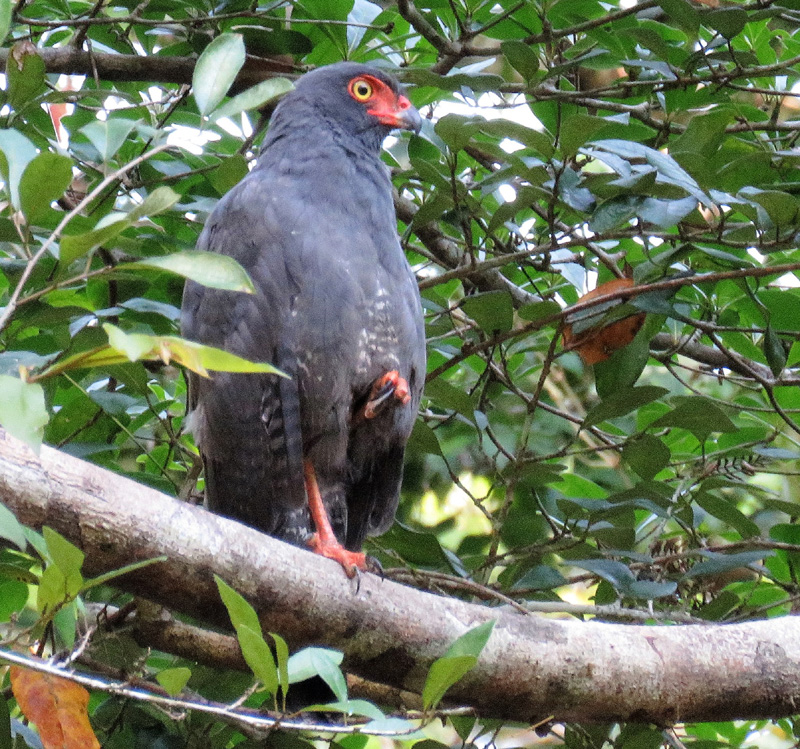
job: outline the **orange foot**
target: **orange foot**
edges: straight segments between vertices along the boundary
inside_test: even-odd
[[[320,493],[313,466],[307,458],[304,462],[304,475],[310,513],[317,531],[308,543],[312,551],[340,563],[348,577],[353,578],[361,571],[374,571],[374,564],[364,553],[347,550],[338,542],[333,531]]]
[[[408,382],[395,370],[391,370],[380,377],[373,383],[366,403],[359,415],[365,419],[373,419],[388,403],[392,397],[402,405],[407,404],[411,399]]]

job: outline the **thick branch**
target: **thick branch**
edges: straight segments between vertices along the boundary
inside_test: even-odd
[[[120,587],[210,622],[226,623],[212,576],[216,572],[242,592],[256,606],[266,630],[282,632],[294,647],[314,642],[325,643],[345,651],[347,668],[369,679],[419,692],[429,665],[463,632],[489,619],[496,619],[495,630],[476,668],[452,690],[452,697],[476,707],[483,715],[528,722],[552,715],[558,720],[645,720],[667,725],[672,722],[777,717],[795,713],[800,702],[800,621],[794,617],[735,625],[649,627],[546,619],[439,597],[364,574],[358,587],[344,576],[338,565],[175,499],[44,446],[39,458],[24,444],[0,431],[0,499],[25,523],[37,528],[48,524],[85,550],[87,574],[97,574],[135,561],[166,554],[168,561],[119,579]]]
[[[164,83],[191,84],[197,57],[185,57],[149,55],[145,56],[107,53],[92,53],[68,47],[53,48],[37,48],[36,52],[43,59],[47,73],[83,75],[109,81],[142,81]],[[232,88],[232,92],[251,86],[275,75],[295,72],[294,66],[280,60],[252,57],[248,56]],[[10,49],[0,49],[0,64],[5,69]]]

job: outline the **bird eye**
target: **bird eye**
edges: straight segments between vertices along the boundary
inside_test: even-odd
[[[356,79],[350,82],[349,91],[353,98],[360,102],[364,102],[371,98],[373,91],[372,85],[367,81],[363,79]]]

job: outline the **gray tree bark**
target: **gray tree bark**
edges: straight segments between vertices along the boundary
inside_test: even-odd
[[[550,716],[559,721],[649,721],[661,725],[682,721],[775,718],[797,713],[800,705],[800,621],[794,617],[732,625],[642,626],[554,619],[472,604],[422,592],[366,574],[358,586],[344,575],[339,565],[178,500],[45,446],[37,457],[27,446],[0,430],[0,499],[24,523],[37,529],[48,524],[86,552],[85,573],[94,575],[163,554],[168,560],[114,581],[121,588],[218,626],[228,623],[212,577],[215,572],[243,594],[258,611],[264,630],[281,633],[294,648],[316,642],[344,651],[346,669],[369,680],[419,692],[430,664],[459,636],[484,621],[495,619],[494,631],[477,665],[447,696],[477,709],[482,716],[533,723]]]

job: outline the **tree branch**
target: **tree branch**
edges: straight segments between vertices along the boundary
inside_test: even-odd
[[[358,585],[346,578],[337,564],[286,544],[45,446],[38,458],[27,446],[0,430],[0,499],[25,523],[37,529],[47,524],[84,549],[86,574],[98,574],[135,561],[165,555],[168,561],[118,579],[119,587],[211,623],[228,624],[212,577],[215,572],[231,583],[256,606],[265,630],[281,632],[294,647],[322,642],[345,652],[345,667],[362,677],[419,692],[429,667],[465,631],[485,621],[496,619],[495,631],[475,668],[448,695],[474,707],[486,716],[528,722],[552,715],[557,720],[600,721],[634,720],[668,724],[673,722],[778,717],[796,713],[800,698],[800,620],[793,617],[733,625],[651,627],[549,619],[479,606],[418,591],[365,574]]]
[[[88,52],[70,47],[37,48],[36,52],[44,62],[47,73],[95,76],[108,81],[143,81],[161,83],[191,84],[197,57],[187,57],[150,55],[146,56]],[[276,59],[248,56],[230,91],[235,92],[277,75],[284,75],[298,72],[292,64]],[[0,49],[0,64],[5,69],[10,49]]]

